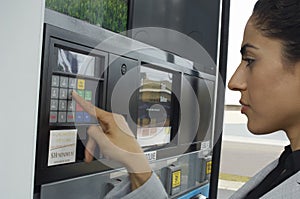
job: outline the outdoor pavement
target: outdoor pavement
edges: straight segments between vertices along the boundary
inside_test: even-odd
[[[227,199],[236,191],[245,183],[241,182],[238,182],[223,180],[219,180],[218,197],[218,199]]]

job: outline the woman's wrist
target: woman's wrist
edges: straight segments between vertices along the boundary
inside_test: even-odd
[[[129,173],[144,173],[151,172],[151,170],[152,170],[146,157],[144,154],[145,153],[129,153],[131,154],[127,154],[125,158],[127,159],[122,161],[124,165]]]
[[[129,177],[131,182],[131,190],[133,191],[141,186],[145,183],[146,183],[149,178],[151,177],[152,173],[152,171],[148,171],[150,172],[138,173],[129,173]]]
[[[144,153],[137,153],[135,154],[131,154],[126,161],[127,162],[124,162],[126,168],[129,174],[129,176],[131,183],[131,187],[132,191],[143,185],[151,176],[152,174],[152,170],[150,166],[148,161],[145,156]]]

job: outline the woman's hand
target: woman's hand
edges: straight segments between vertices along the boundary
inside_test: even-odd
[[[91,126],[88,130],[88,141],[86,145],[85,156],[85,161],[89,162],[93,160],[93,156],[94,150],[97,144],[100,148],[101,153],[107,158],[118,161],[124,165],[130,174],[131,181],[133,190],[140,186],[150,178],[151,174],[151,169],[149,164],[141,148],[130,129],[126,121],[122,115],[110,113],[99,108],[86,101],[75,92],[72,92],[72,98],[87,112],[98,120],[100,126]]]

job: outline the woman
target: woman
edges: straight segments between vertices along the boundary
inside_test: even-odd
[[[247,23],[241,48],[242,60],[230,81],[228,87],[233,90],[242,92],[240,102],[242,106],[241,112],[248,117],[248,129],[254,134],[266,134],[281,130],[285,131],[292,145],[286,147],[280,158],[269,165],[256,175],[231,197],[232,199],[249,198],[300,198],[300,79],[300,0],[258,0],[254,8],[253,13]],[[86,102],[77,95],[73,94],[74,99],[85,109],[96,117],[101,123],[101,127],[92,127],[89,131],[90,139],[87,145],[86,160],[90,161],[95,143],[97,143],[106,156],[119,161],[124,164],[130,173],[128,182],[115,188],[107,197],[118,198],[168,198],[163,188],[156,176],[152,173],[147,161],[144,157],[142,151],[124,120],[121,116],[106,112],[94,107]]]
[[[241,112],[247,116],[248,120],[247,126],[250,132],[254,134],[266,134],[283,129],[290,141],[290,146],[285,147],[285,151],[281,155],[279,159],[272,163],[256,175],[237,192],[231,198],[280,198],[284,197],[293,198],[300,198],[300,132],[300,0],[259,0],[254,7],[253,13],[248,21],[244,32],[244,36],[241,49],[242,60],[236,71],[229,82],[228,87],[232,90],[241,91],[241,98],[240,102],[242,106]]]

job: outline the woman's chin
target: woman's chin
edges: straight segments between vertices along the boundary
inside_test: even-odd
[[[257,135],[262,135],[272,133],[273,131],[267,129],[261,126],[257,125],[257,123],[255,124],[252,123],[252,125],[248,120],[247,127],[248,129],[252,134]]]

